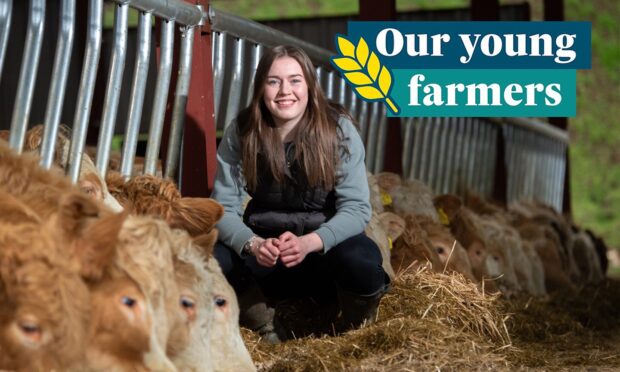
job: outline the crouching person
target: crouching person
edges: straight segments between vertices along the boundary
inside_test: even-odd
[[[336,330],[343,331],[374,320],[379,301],[389,286],[389,278],[382,267],[382,260],[378,246],[362,233],[371,215],[364,159],[364,146],[350,116],[340,107],[328,103],[318,83],[314,68],[309,58],[300,48],[279,46],[265,52],[256,70],[252,101],[227,128],[218,149],[218,168],[212,197],[224,206],[225,212],[217,227],[220,233],[214,254],[239,298],[242,325],[257,331],[269,342],[280,341],[273,327],[274,311],[267,306],[262,292],[280,297],[336,291],[341,311],[335,322]],[[243,211],[247,191],[251,199]]]

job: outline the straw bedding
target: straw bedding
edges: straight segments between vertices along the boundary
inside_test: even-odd
[[[571,370],[575,368],[620,369],[620,317],[617,309],[620,304],[620,282],[610,279],[595,288],[585,288],[577,294],[560,293],[544,299],[525,297],[508,300],[495,296],[481,294],[476,287],[458,274],[442,274],[420,269],[406,272],[398,276],[391,291],[383,298],[376,323],[335,337],[329,329],[328,314],[332,311],[322,311],[320,305],[307,302],[290,303],[278,306],[278,312],[290,314],[279,319],[285,325],[296,324],[299,338],[277,345],[269,345],[259,342],[257,335],[243,329],[243,336],[257,366],[263,371],[315,371],[354,370],[364,371],[425,370],[510,370],[522,368],[544,368],[550,370]]]

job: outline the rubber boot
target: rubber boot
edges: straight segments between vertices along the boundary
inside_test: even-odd
[[[242,293],[238,294],[238,298],[240,311],[240,325],[258,333],[262,341],[272,344],[276,344],[281,343],[281,339],[276,332],[276,328],[274,322],[275,309],[267,305],[267,301],[258,285],[254,282]]]
[[[362,295],[356,294],[337,288],[337,292],[340,309],[339,317],[336,319],[335,328],[338,334],[349,330],[358,328],[364,324],[372,324],[376,319],[378,306],[383,295],[388,291],[390,286],[386,285],[385,287],[372,294],[366,295]]]

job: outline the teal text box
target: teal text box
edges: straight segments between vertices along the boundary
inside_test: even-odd
[[[521,117],[525,116],[548,117],[572,117],[576,115],[576,70],[462,70],[428,69],[420,70],[394,69],[392,85],[389,95],[401,110],[396,116],[388,109],[388,116],[411,117]],[[488,92],[486,101],[483,92]]]

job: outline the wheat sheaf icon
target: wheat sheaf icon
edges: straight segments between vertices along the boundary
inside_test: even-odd
[[[341,56],[331,58],[331,62],[342,72],[345,78],[355,90],[360,97],[369,101],[383,101],[395,115],[399,113],[399,108],[388,95],[392,84],[392,77],[390,71],[384,66],[382,66],[376,54],[370,50],[365,40],[362,36],[356,45],[342,36],[337,36],[337,45]]]

